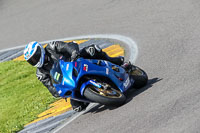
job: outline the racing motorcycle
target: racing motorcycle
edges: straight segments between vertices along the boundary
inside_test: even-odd
[[[54,63],[50,72],[51,79],[54,86],[61,97],[66,98],[70,97],[72,99],[84,102],[94,102],[106,105],[118,106],[124,103],[126,99],[124,92],[131,88],[139,88],[143,87],[147,84],[148,78],[147,74],[143,70],[136,66],[132,65],[126,70],[120,66],[119,66],[108,61],[103,60],[91,59],[78,58],[77,60],[70,62],[63,59],[59,59],[58,61]]]

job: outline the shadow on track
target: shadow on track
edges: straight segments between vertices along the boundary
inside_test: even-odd
[[[145,87],[138,89],[130,89],[126,92],[125,93],[125,94],[127,98],[127,99],[124,105],[131,101],[134,97],[145,91],[153,86],[153,84],[154,84],[162,80],[163,79],[158,78],[154,78],[149,80],[148,79],[148,83]]]
[[[144,87],[140,89],[136,89],[132,88],[128,90],[125,94],[125,95],[127,98],[126,102],[122,105],[120,106],[122,106],[128,103],[136,96],[145,91],[153,86],[153,84],[154,84],[162,80],[163,79],[158,78],[155,78],[148,80],[148,84]],[[113,110],[119,107],[113,107],[97,104],[99,105],[97,105],[91,109],[87,112],[85,113],[98,113],[108,109],[111,110]]]

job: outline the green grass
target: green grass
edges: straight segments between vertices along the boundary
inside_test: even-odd
[[[15,132],[19,131],[19,130],[23,129],[23,126],[28,123],[37,118],[37,115],[47,109],[49,104],[55,101],[55,98],[52,97],[47,88],[46,88],[42,84],[36,77],[36,68],[33,67],[26,62],[24,61],[10,61],[6,62],[0,63],[0,133]]]

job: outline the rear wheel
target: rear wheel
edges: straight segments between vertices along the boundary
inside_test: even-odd
[[[90,100],[101,104],[112,106],[118,106],[124,103],[126,99],[126,98],[123,93],[122,93],[114,87],[110,85],[107,83],[97,82],[97,84],[101,84],[102,87],[100,88],[97,87],[92,85],[88,85],[85,89],[84,94],[85,97]]]
[[[139,89],[137,88],[141,88],[145,86],[146,84],[147,86],[148,78],[148,77],[145,71],[140,68],[136,66],[132,65],[132,66],[131,70],[129,74],[135,81],[133,85],[133,87]]]

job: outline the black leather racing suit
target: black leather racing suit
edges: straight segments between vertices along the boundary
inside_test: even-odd
[[[116,64],[121,65],[122,65],[123,61],[123,58],[111,58],[96,45],[91,45],[87,47],[86,47],[79,51],[79,47],[77,43],[73,42],[66,43],[61,41],[55,41],[48,44],[45,49],[45,60],[43,65],[41,68],[37,68],[36,75],[39,80],[47,87],[51,94],[55,97],[59,97],[59,95],[56,90],[52,84],[50,77],[50,72],[51,68],[55,61],[59,59],[62,55],[63,56],[70,61],[74,59],[78,55],[79,55],[84,58],[93,59],[100,59],[107,60]],[[71,101],[73,108],[73,103],[74,105],[75,106],[79,106],[78,105],[75,100]]]

